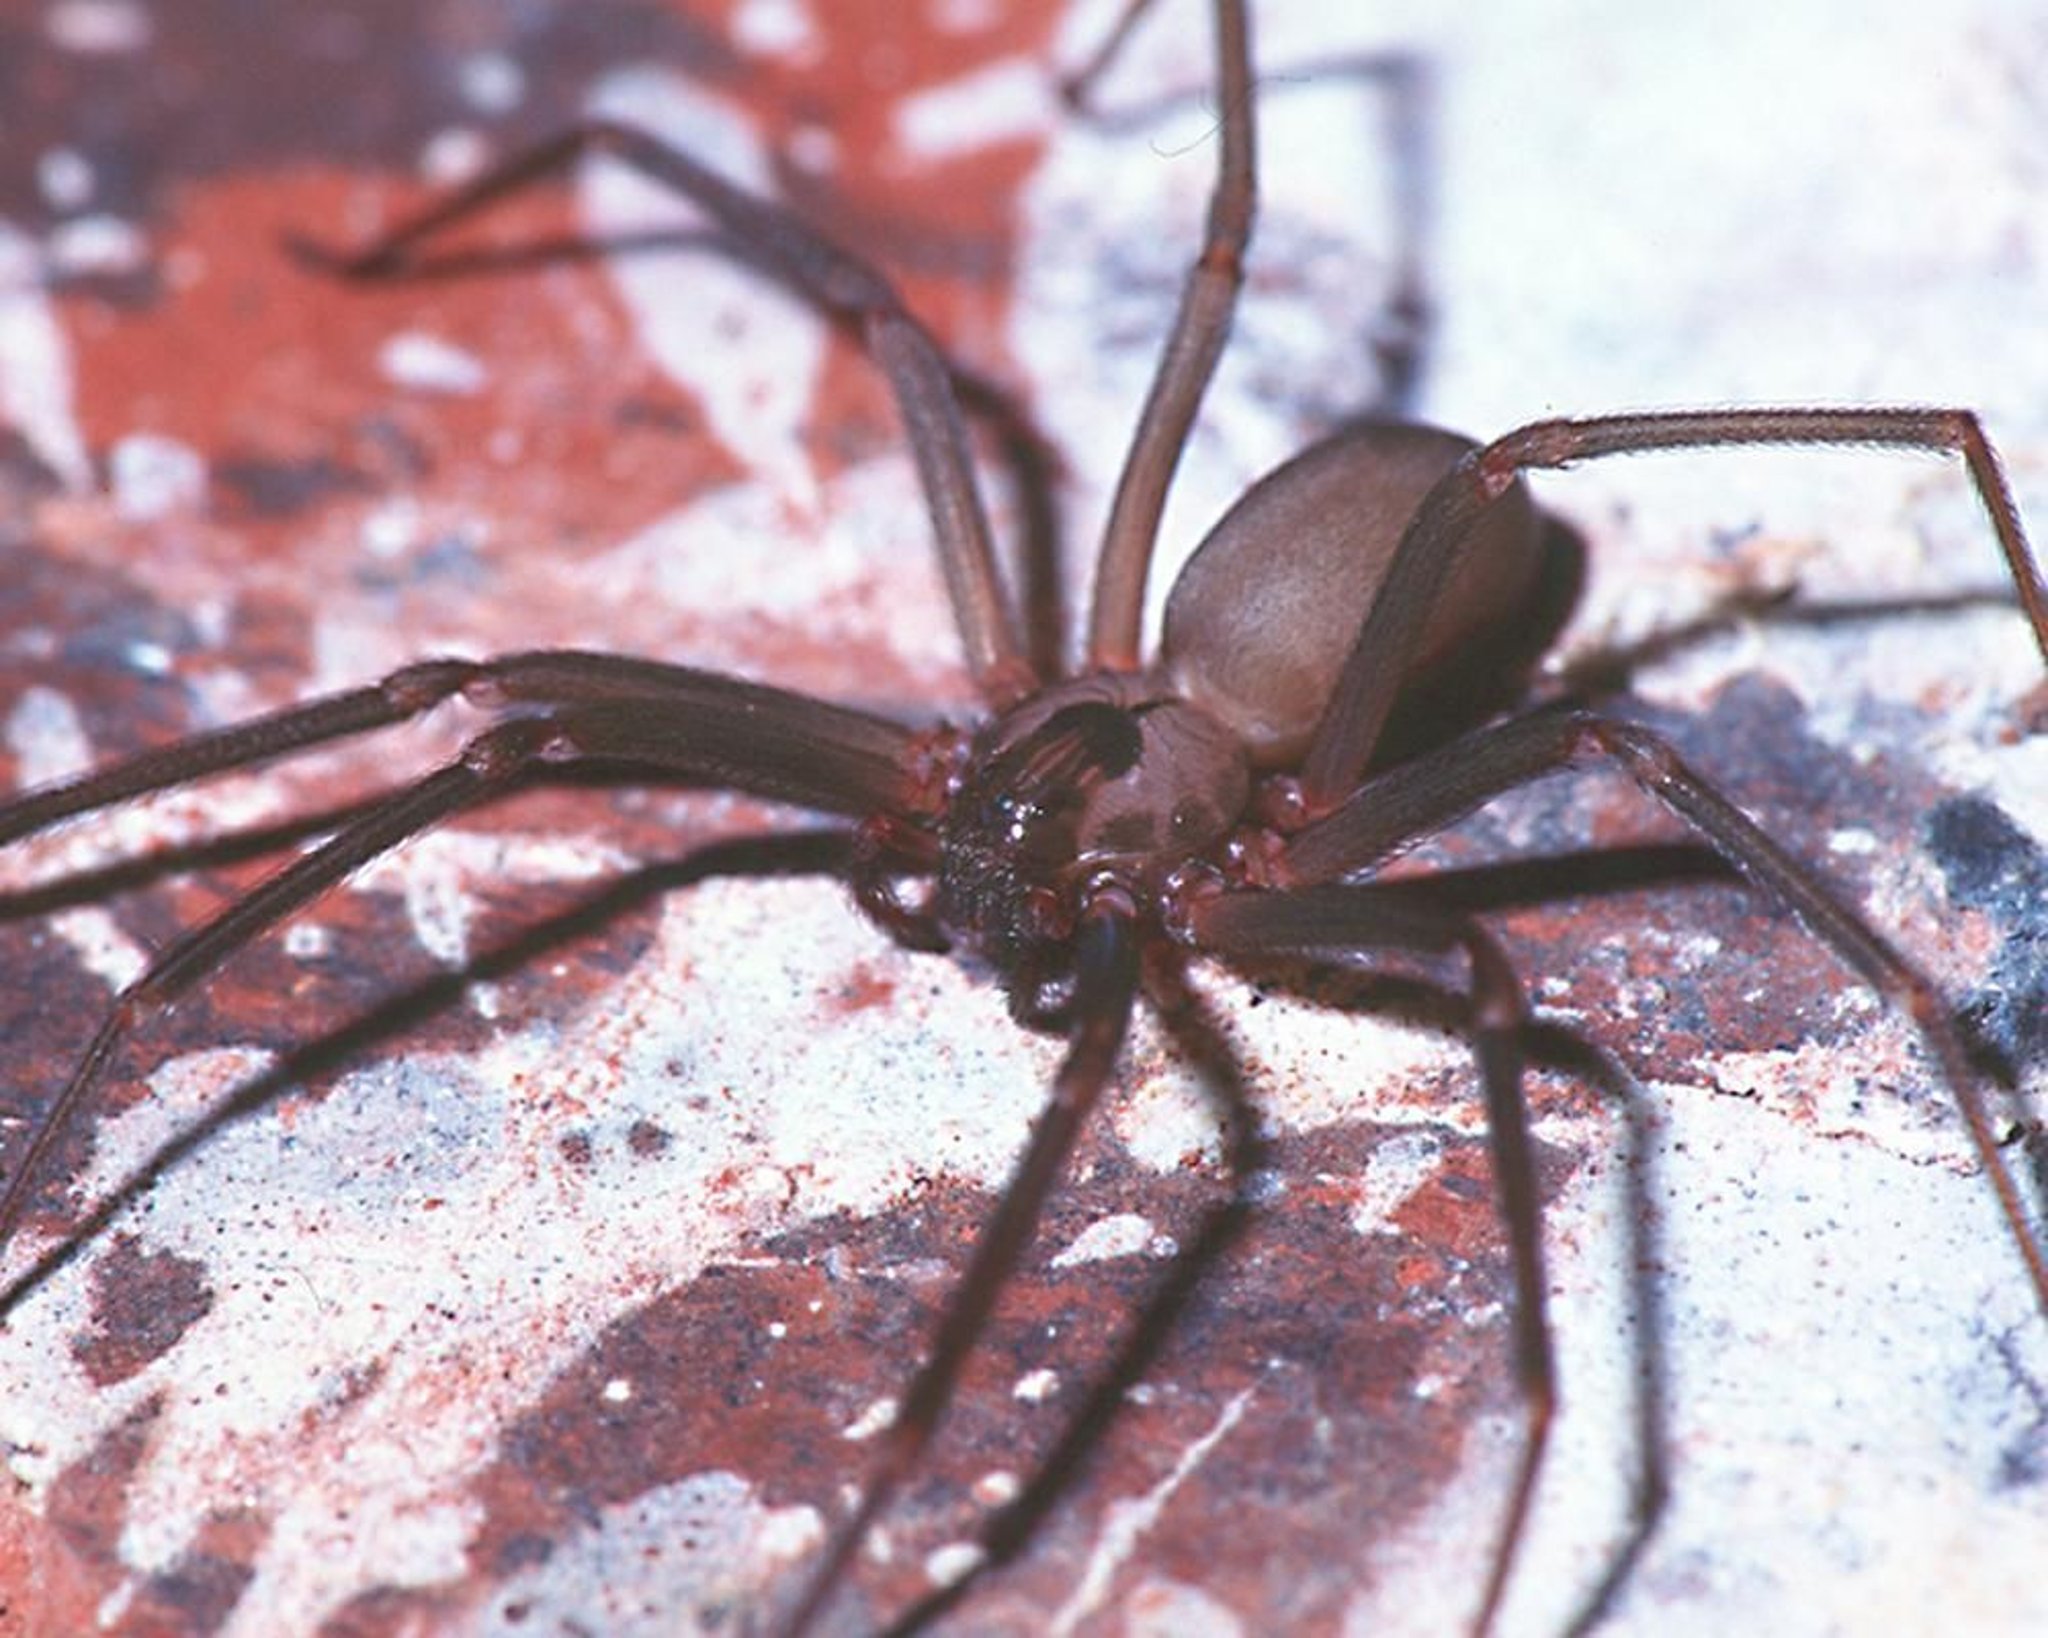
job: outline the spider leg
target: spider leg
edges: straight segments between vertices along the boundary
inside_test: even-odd
[[[1469,530],[1483,507],[1525,470],[1562,467],[1579,460],[1640,451],[1772,444],[1867,445],[1956,452],[1963,456],[2043,655],[2048,660],[2048,593],[1996,455],[1975,414],[1967,410],[1903,408],[1842,409],[1760,408],[1646,413],[1533,423],[1470,453],[1437,483],[1410,521],[1315,734],[1304,768],[1303,789],[1310,812],[1327,812],[1357,786],[1370,762],[1398,688],[1407,680],[1427,615],[1442,599],[1454,555],[1449,548]]]
[[[1280,853],[1283,877],[1315,883],[1366,870],[1401,846],[1452,822],[1494,796],[1590,755],[1606,759],[1692,827],[1750,881],[1772,895],[1914,1026],[1953,1094],[1982,1167],[1988,1174],[2042,1310],[2048,1314],[2048,1258],[2037,1243],[1942,995],[1806,865],[1780,846],[1650,730],[1577,709],[1539,712],[1483,729],[1368,780],[1343,806],[1297,833]]]
[[[1108,30],[1104,32],[1085,62],[1062,77],[1059,88],[1062,99],[1072,110],[1084,111],[1093,97],[1097,85],[1121,54],[1145,13],[1151,9],[1154,0],[1123,0],[1118,16]]]
[[[1028,1243],[1060,1169],[1113,1072],[1134,1006],[1138,973],[1138,942],[1130,905],[1113,889],[1083,910],[1075,940],[1076,982],[1068,1050],[1026,1148],[948,1301],[926,1357],[905,1392],[900,1410],[880,1442],[855,1509],[836,1530],[793,1605],[771,1628],[783,1638],[805,1634],[825,1608],[871,1529],[928,1444],[999,1295]]]
[[[1190,907],[1187,924],[1198,947],[1238,960],[1291,952],[1329,958],[1381,947],[1434,953],[1463,950],[1471,969],[1473,1043],[1484,1089],[1492,1162],[1514,1269],[1514,1370],[1524,1407],[1525,1437],[1473,1632],[1484,1633],[1492,1626],[1528,1518],[1556,1406],[1556,1374],[1546,1306],[1538,1198],[1522,1087],[1523,1053],[1521,1031],[1528,1011],[1520,981],[1497,942],[1478,921],[1438,909],[1375,885],[1322,883],[1289,890],[1221,894]]]
[[[139,752],[83,774],[28,790],[0,803],[0,846],[27,837],[60,821],[220,773],[256,766],[287,754],[401,722],[427,710],[459,689],[466,662],[428,661],[406,667],[370,685],[324,696],[217,730],[203,732]]]
[[[425,243],[595,152],[609,154],[692,202],[763,265],[832,321],[859,337],[891,384],[923,488],[943,572],[969,669],[985,698],[1001,707],[1030,693],[1039,680],[1017,634],[996,567],[991,531],[973,470],[964,418],[946,356],[927,330],[908,312],[891,283],[870,264],[829,240],[787,209],[751,195],[645,131],[598,118],[572,128],[484,173],[353,253],[340,254],[297,238],[291,244],[299,255],[344,277],[364,280],[404,276],[422,266],[416,252]]]
[[[709,672],[611,654],[545,649],[477,661],[446,659],[414,663],[364,687],[342,691],[135,754],[71,779],[30,790],[0,803],[0,847],[66,819],[224,772],[248,768],[330,742],[408,720],[461,693],[481,703],[566,704],[574,701],[637,700],[650,711],[701,711],[689,731],[706,730],[722,719],[779,735],[774,751],[795,778],[793,799],[832,811],[862,815],[893,804],[900,793],[904,758],[913,739],[910,731],[884,718]]]
[[[1248,24],[1242,0],[1216,0],[1214,11],[1221,152],[1202,247],[1190,271],[1118,483],[1098,561],[1089,637],[1091,666],[1126,671],[1138,666],[1145,582],[1168,487],[1186,443],[1187,434],[1224,345],[1242,281],[1242,261],[1255,210],[1254,112],[1249,62]],[[1135,4],[1117,26],[1104,50],[1112,53],[1137,15]]]
[[[0,1248],[12,1237],[45,1159],[86,1101],[114,1051],[133,1030],[359,868],[434,825],[497,794],[536,766],[595,761],[632,764],[659,776],[723,785],[827,811],[861,814],[897,800],[908,786],[904,756],[915,736],[892,723],[773,689],[683,668],[605,655],[544,651],[479,662],[439,661],[397,673],[399,698],[417,709],[430,689],[414,686],[426,675],[444,696],[463,688],[486,703],[530,707],[477,734],[441,769],[376,801],[328,838],[165,948],[116,999],[62,1091],[37,1121],[0,1197]],[[95,799],[65,807],[58,799],[77,784],[21,799],[48,823],[50,806],[71,813],[145,790],[296,749],[368,724],[378,685],[285,711],[235,730],[153,752],[80,781]]]
[[[1191,1234],[1184,1236],[1164,1277],[1148,1295],[1109,1362],[1022,1489],[987,1524],[978,1543],[980,1554],[961,1575],[937,1588],[888,1624],[883,1638],[909,1638],[957,1607],[969,1592],[1016,1557],[1094,1451],[1135,1385],[1142,1381],[1199,1284],[1249,1221],[1254,1207],[1253,1182],[1266,1154],[1254,1107],[1235,1060],[1205,1002],[1185,984],[1181,962],[1185,953],[1163,943],[1145,951],[1168,959],[1148,966],[1145,994],[1187,1060],[1204,1068],[1206,1089],[1222,1118],[1226,1195],[1205,1209]]]

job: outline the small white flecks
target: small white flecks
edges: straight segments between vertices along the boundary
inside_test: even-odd
[[[1120,1138],[1137,1160],[1161,1173],[1170,1173],[1198,1158],[1204,1166],[1221,1163],[1220,1132],[1213,1113],[1190,1087],[1184,1066],[1165,1060],[1154,1070],[1151,1062],[1130,1077],[1129,1089],[1112,1114]]]
[[[1090,1225],[1052,1258],[1052,1267],[1062,1268],[1088,1262],[1140,1254],[1149,1250],[1154,1238],[1153,1225],[1140,1214],[1122,1213],[1105,1217]]]
[[[115,444],[108,463],[116,509],[124,519],[133,522],[157,521],[183,511],[196,510],[204,500],[208,474],[204,458],[186,443],[158,434],[132,434]]]
[[[0,424],[14,428],[34,452],[71,490],[84,491],[93,485],[93,470],[75,415],[71,358],[67,338],[46,296],[41,256],[34,242],[5,221],[0,221]]]
[[[95,180],[91,164],[77,150],[67,147],[57,147],[44,152],[37,160],[37,180],[45,201],[54,209],[67,212],[81,209],[91,196]]]
[[[1009,59],[904,100],[897,110],[895,143],[900,151],[921,161],[968,153],[1043,130],[1053,116],[1054,99],[1046,77],[1038,68],[1021,59]]]
[[[1251,1172],[1245,1181],[1244,1196],[1255,1208],[1268,1209],[1285,1200],[1291,1192],[1290,1179],[1278,1168],[1262,1167]]]
[[[162,644],[150,639],[138,639],[125,646],[122,652],[126,663],[136,671],[153,676],[169,675],[173,654]]]
[[[1442,1392],[1445,1382],[1443,1377],[1435,1373],[1425,1373],[1413,1379],[1409,1389],[1411,1396],[1419,1400],[1432,1400]]]
[[[1148,1492],[1110,1508],[1089,1563],[1070,1597],[1047,1628],[1054,1635],[1073,1632],[1104,1604],[1119,1569],[1129,1560],[1141,1536],[1156,1522],[1176,1492],[1243,1417],[1253,1397],[1256,1387],[1245,1387],[1226,1404],[1209,1430],[1187,1448],[1169,1473]]]
[[[1724,949],[1723,940],[1710,934],[1694,934],[1686,937],[1675,944],[1674,953],[1692,970],[1705,970],[1709,964],[1719,959]]]
[[[64,911],[52,919],[51,928],[72,951],[79,964],[105,981],[110,990],[122,990],[142,973],[148,958],[142,946],[125,932],[111,914],[104,909],[84,907]]]
[[[862,1442],[889,1428],[894,1423],[898,1408],[898,1401],[891,1395],[872,1401],[842,1432],[842,1437],[851,1442]]]
[[[136,272],[149,260],[149,241],[141,228],[124,218],[97,212],[60,224],[50,234],[48,244],[53,271],[65,275],[93,275],[108,276]]]
[[[138,1583],[130,1579],[121,1583],[96,1606],[95,1613],[98,1626],[103,1630],[110,1630],[123,1621],[131,1606]]]
[[[755,1528],[754,1538],[760,1554],[772,1561],[787,1562],[816,1549],[824,1539],[823,1523],[815,1509],[800,1506],[776,1510]]]
[[[605,1402],[613,1404],[622,1404],[630,1401],[634,1395],[633,1385],[629,1379],[616,1377],[606,1381],[601,1390],[601,1396]]]
[[[220,647],[226,643],[230,619],[236,605],[232,595],[209,595],[194,598],[186,604],[185,614],[194,635],[203,646]]]
[[[930,20],[936,29],[943,32],[962,35],[984,32],[997,24],[1003,16],[1003,7],[998,0],[934,0],[929,11]]]
[[[468,933],[474,907],[469,883],[478,863],[471,843],[443,835],[418,838],[407,851],[402,871],[404,900],[409,922],[421,947],[451,970],[465,966],[469,956]]]
[[[1867,856],[1877,851],[1878,843],[1874,832],[1862,827],[1845,827],[1836,830],[1829,835],[1827,844],[1830,852],[1842,856]]]
[[[786,145],[789,156],[797,167],[813,177],[826,175],[837,170],[841,151],[836,136],[826,127],[815,125],[803,125],[791,132]]]
[[[816,43],[817,31],[808,7],[797,0],[744,0],[733,15],[731,27],[732,43],[742,52],[754,56],[795,57]]]
[[[45,12],[45,31],[51,43],[63,50],[96,55],[138,51],[148,45],[154,33],[148,9],[129,0],[59,0]]]
[[[788,1330],[786,1323],[779,1321],[774,1321],[769,1323],[766,1329],[769,1336],[776,1340],[782,1340],[787,1336]]]
[[[458,67],[458,82],[463,99],[481,114],[500,117],[516,108],[525,95],[527,83],[524,70],[514,58],[502,52],[479,52],[466,57]]]
[[[746,1168],[735,1178],[726,1197],[735,1209],[749,1211],[776,1210],[786,1205],[793,1197],[796,1187],[787,1171],[781,1167],[765,1165]],[[773,1260],[767,1260],[760,1266],[769,1267],[777,1266]]]
[[[29,1446],[10,1443],[3,1470],[25,1488],[39,1490],[53,1480],[61,1469],[59,1464],[49,1452]]]
[[[1362,1235],[1395,1232],[1392,1215],[1434,1174],[1441,1160],[1441,1144],[1435,1135],[1420,1130],[1393,1136],[1376,1146],[1361,1182],[1359,1199],[1350,1216],[1353,1229]]]
[[[420,154],[419,167],[423,180],[437,186],[457,185],[479,174],[490,158],[490,146],[486,138],[475,129],[465,126],[451,126],[436,132],[427,140]]]
[[[329,929],[318,922],[299,920],[288,924],[282,935],[283,949],[295,960],[313,960],[326,954],[332,949],[332,937]]]
[[[1059,1381],[1058,1373],[1050,1369],[1042,1368],[1028,1373],[1020,1379],[1012,1390],[1014,1398],[1029,1403],[1040,1403],[1050,1397],[1057,1389]]]
[[[399,556],[415,544],[420,528],[420,512],[417,503],[409,497],[400,496],[380,503],[365,515],[361,524],[361,545],[372,556],[388,559]]]
[[[67,696],[46,687],[32,686],[25,690],[5,719],[4,740],[17,761],[17,777],[22,788],[29,788],[67,777],[89,766],[93,758],[92,746],[81,719]]]
[[[949,1586],[963,1579],[977,1569],[985,1559],[985,1551],[975,1543],[956,1542],[939,1547],[928,1554],[923,1562],[929,1582],[938,1587]]]
[[[997,1469],[985,1474],[973,1483],[972,1493],[977,1502],[989,1507],[1000,1506],[1014,1499],[1021,1492],[1021,1481],[1013,1471]]]
[[[421,332],[406,332],[389,338],[380,349],[378,359],[380,370],[393,384],[425,392],[471,396],[484,388],[489,380],[487,368],[475,355],[440,338]]]

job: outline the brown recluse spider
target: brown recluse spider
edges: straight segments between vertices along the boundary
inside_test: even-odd
[[[336,267],[356,279],[403,275],[427,240],[598,148],[686,195],[752,258],[863,339],[893,389],[917,463],[960,640],[991,719],[976,732],[925,729],[731,677],[619,655],[562,650],[419,662],[370,684],[166,745],[0,805],[0,845],[133,798],[402,722],[458,695],[497,716],[446,765],[366,806],[290,865],[166,947],[113,1004],[62,1090],[12,1159],[0,1203],[0,1244],[30,1213],[48,1156],[136,1029],[360,867],[541,770],[593,765],[742,791],[857,822],[849,881],[861,909],[908,947],[970,950],[999,975],[1018,1021],[1064,1034],[1066,1053],[1025,1153],[973,1252],[854,1504],[767,1625],[786,1635],[814,1630],[846,1587],[857,1551],[921,1459],[1084,1124],[1111,1082],[1139,994],[1172,1009],[1177,968],[1194,952],[1255,964],[1286,956],[1338,962],[1382,951],[1463,957],[1500,1209],[1514,1265],[1513,1366],[1524,1406],[1524,1440],[1471,1623],[1491,1626],[1521,1545],[1557,1399],[1523,1078],[1524,983],[1484,923],[1424,893],[1370,879],[1382,862],[1508,790],[1580,762],[1617,769],[1780,905],[1910,1024],[1953,1096],[2041,1307],[2048,1311],[2048,1272],[1945,998],[1843,899],[1644,727],[1565,698],[1497,710],[1527,678],[1529,609],[1546,574],[1547,535],[1521,474],[1630,451],[1767,444],[1888,446],[1960,455],[2045,656],[2048,597],[1990,443],[1969,410],[1773,408],[1642,413],[1536,422],[1483,446],[1436,428],[1375,421],[1327,437],[1258,483],[1219,521],[1173,587],[1155,658],[1140,650],[1145,581],[1166,493],[1230,324],[1254,207],[1254,106],[1244,5],[1214,0],[1221,158],[1205,237],[1130,449],[1100,550],[1083,669],[1073,677],[1041,676],[1007,606],[948,361],[880,275],[803,224],[629,127],[588,124],[459,190]],[[1231,1195],[1216,1222],[1248,1210],[1254,1142],[1246,1108],[1226,1107]],[[998,1520],[987,1561],[905,1621],[936,1613],[1022,1543]]]

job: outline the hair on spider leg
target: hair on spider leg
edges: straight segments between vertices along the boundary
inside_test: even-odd
[[[1514,1592],[1560,1399],[1544,1266],[1542,1165],[1525,1092],[1525,1061],[1557,1056],[1482,886],[1374,879],[1381,864],[1511,791],[1569,768],[1605,769],[1791,915],[1913,1035],[1958,1108],[2023,1281],[2048,1309],[2048,1271],[1988,1095],[1941,990],[1838,890],[1641,721],[1567,700],[1503,710],[1555,622],[1531,614],[1555,582],[1557,540],[1522,475],[1629,452],[1769,445],[1882,445],[1958,456],[2045,654],[2048,606],[2017,508],[1979,421],[1968,410],[1779,408],[1657,412],[1545,420],[1486,443],[1402,421],[1359,422],[1317,441],[1246,491],[1215,525],[1172,587],[1157,653],[1145,662],[1140,614],[1164,501],[1228,330],[1252,233],[1257,105],[1244,7],[1215,0],[1218,162],[1208,225],[1104,532],[1083,667],[1060,676],[1015,615],[980,498],[953,365],[886,276],[787,212],[628,126],[590,123],[450,194],[337,266],[360,279],[400,276],[438,235],[595,149],[620,157],[690,197],[762,266],[865,341],[906,423],[967,665],[988,709],[978,726],[934,729],[693,667],[577,648],[415,662],[374,682],[182,739],[0,804],[0,843],[138,798],[388,728],[460,698],[485,717],[454,758],[340,817],[322,841],[159,948],[106,1014],[65,1082],[7,1153],[0,1239],[67,1219],[50,1201],[65,1143],[148,1026],[349,877],[440,825],[561,770],[638,768],[651,781],[717,786],[852,823],[842,870],[868,916],[911,949],[962,948],[996,976],[1015,1016],[1063,1038],[1053,1085],[1020,1161],[949,1292],[854,1499],[835,1508],[824,1544],[745,1617],[780,1635],[827,1630],[856,1607],[909,1630],[1003,1588],[1001,1572],[1024,1553],[1171,1336],[1210,1262],[1250,1226],[1266,1164],[1249,1086],[1175,981],[1184,963],[1416,959],[1458,975],[1512,1289],[1509,1353],[1520,1435],[1487,1540],[1469,1542],[1469,1625],[1488,1630]],[[1206,1211],[1014,1504],[991,1523],[983,1557],[930,1602],[901,1598],[902,1575],[868,1561],[879,1532],[943,1454],[948,1414],[1070,1179],[1089,1121],[1113,1094],[1141,1003],[1210,1066],[1224,1131]],[[1588,1618],[1622,1588],[1667,1484],[1651,1437],[1639,1533],[1611,1559]]]

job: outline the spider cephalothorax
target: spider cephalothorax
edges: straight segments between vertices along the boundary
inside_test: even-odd
[[[1030,1013],[1044,1010],[1033,996],[1065,966],[1058,951],[1068,942],[1090,883],[1109,875],[1150,896],[1174,866],[1220,841],[1240,821],[1251,784],[1242,748],[1218,723],[1144,676],[1092,676],[1052,687],[1000,718],[974,740],[938,825],[935,916],[942,927],[984,955],[1012,984],[1013,1001]]]

